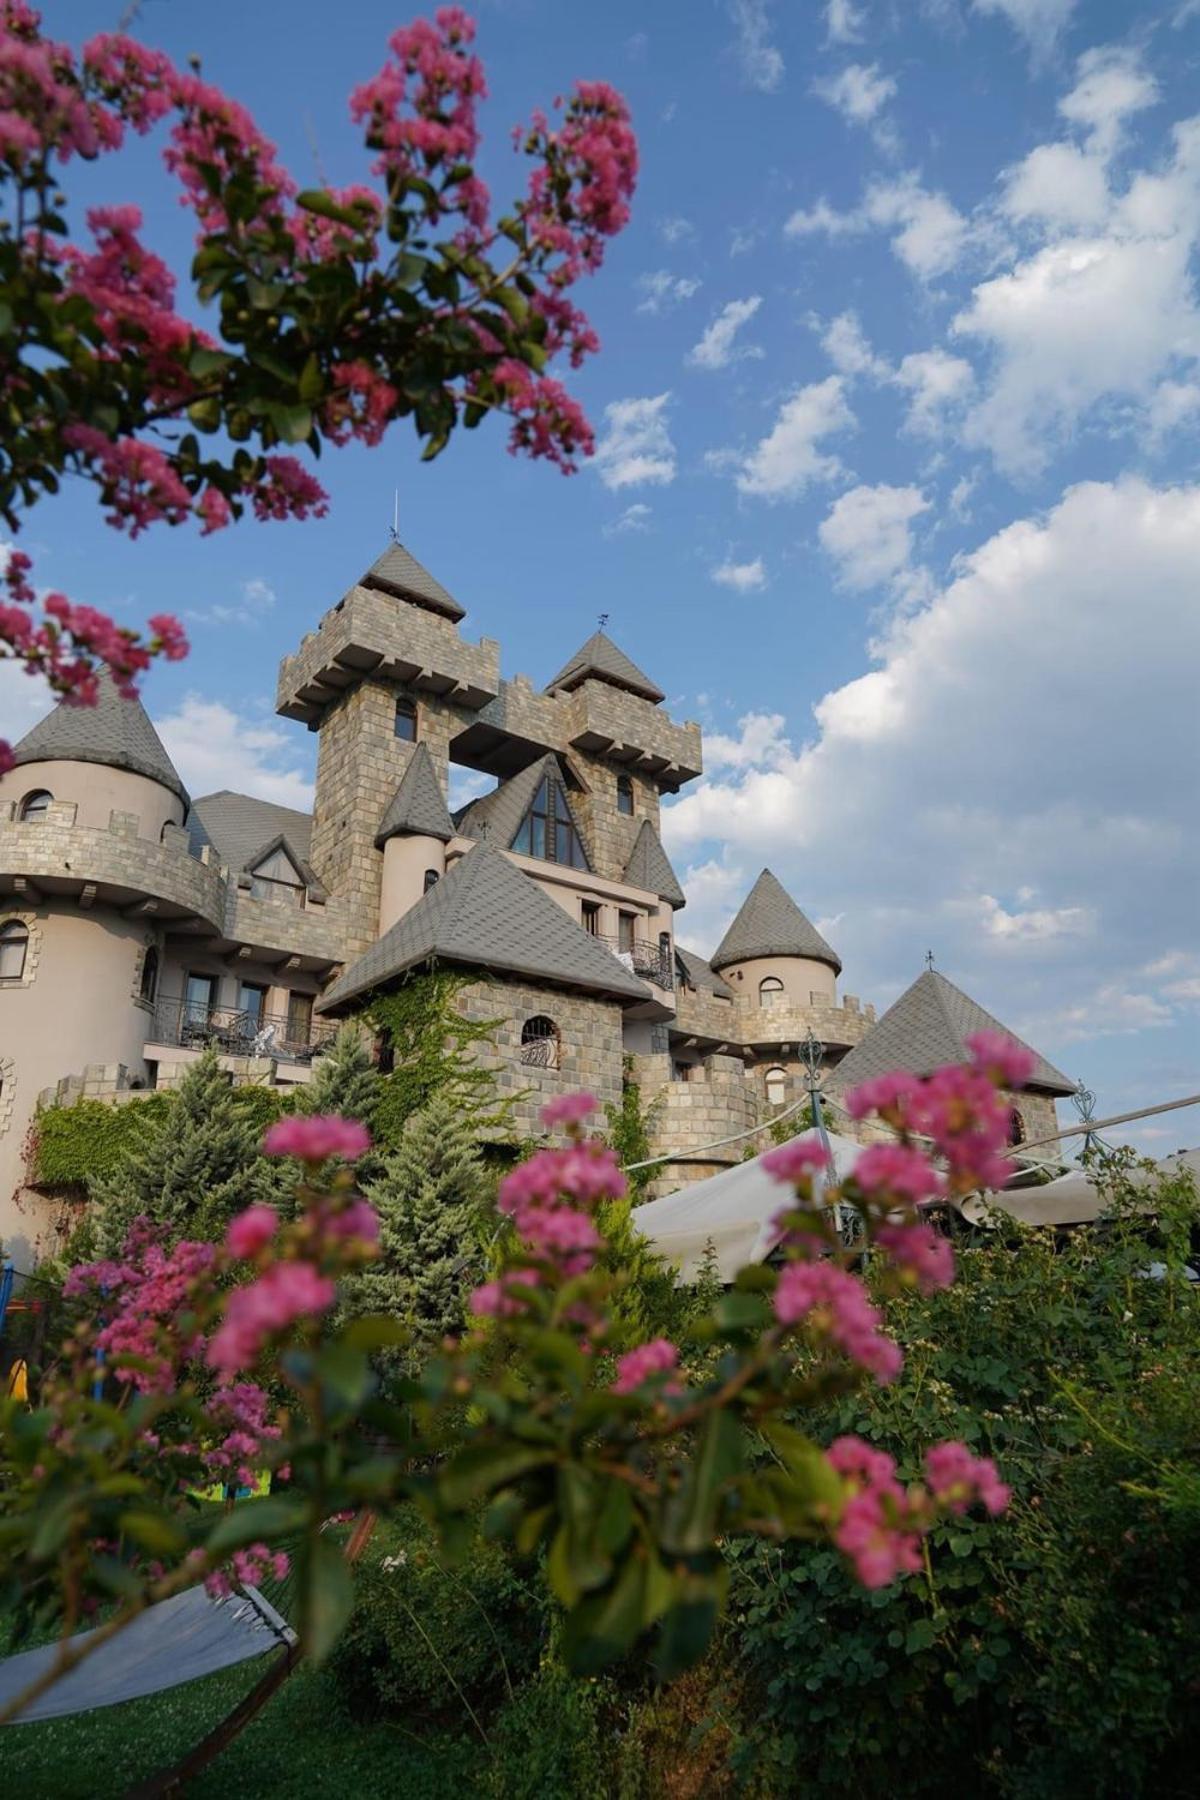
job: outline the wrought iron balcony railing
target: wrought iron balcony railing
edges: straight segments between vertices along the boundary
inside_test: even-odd
[[[651,940],[622,941],[616,938],[594,934],[600,942],[632,972],[667,991],[672,991],[674,986],[674,953]]]
[[[225,1054],[270,1057],[306,1063],[327,1050],[338,1028],[335,1022],[304,1021],[294,1015],[259,1012],[247,1009],[214,1007],[191,1001],[163,999],[155,1007],[154,1041],[198,1049],[212,1044]]]

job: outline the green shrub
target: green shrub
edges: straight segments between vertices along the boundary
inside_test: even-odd
[[[155,1092],[121,1105],[111,1105],[97,1099],[83,1098],[71,1104],[49,1106],[37,1116],[30,1174],[36,1185],[52,1188],[85,1188],[92,1178],[110,1174],[127,1153],[144,1145],[165,1122],[175,1098],[171,1094]]]

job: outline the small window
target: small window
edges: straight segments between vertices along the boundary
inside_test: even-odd
[[[617,800],[618,812],[627,816],[634,816],[634,793],[632,779],[626,775],[618,776],[617,785]]]
[[[407,697],[399,696],[395,704],[394,731],[395,738],[407,742],[417,742],[417,711],[415,703]]]
[[[667,931],[662,931],[659,936],[659,946],[660,956],[665,966],[670,967],[672,952],[671,934]]]
[[[215,1002],[216,982],[212,975],[191,973],[186,976],[184,1021],[197,1027],[206,1025]]]
[[[592,936],[601,936],[601,908],[599,903],[585,900],[582,904],[582,921],[584,929]]]
[[[553,1020],[544,1015],[536,1015],[524,1021],[521,1034],[521,1061],[523,1065],[555,1069],[560,1066],[560,1034]]]
[[[54,797],[48,790],[35,790],[26,795],[20,804],[19,815],[19,822],[43,822]]]
[[[1023,1120],[1018,1109],[1014,1107],[1010,1110],[1009,1119],[1008,1142],[1009,1146],[1015,1147],[1025,1142],[1026,1134]]]
[[[287,1029],[289,1043],[296,1042],[306,1047],[311,1037],[313,1007],[313,997],[307,993],[291,991],[288,998]]]
[[[672,1077],[675,1082],[686,1083],[690,1080],[693,1065],[680,1061],[674,1061],[672,1067]]]
[[[437,884],[440,878],[439,873],[436,869],[427,869],[424,874],[423,886],[423,890],[426,894]]]
[[[634,914],[622,911],[618,916],[618,948],[620,952],[630,954],[634,952],[636,918]]]
[[[781,1006],[784,1002],[785,995],[782,981],[775,977],[766,977],[759,984],[760,1005],[769,1008]]]
[[[781,1107],[785,1104],[787,1096],[787,1073],[782,1067],[774,1067],[767,1070],[765,1078],[765,1090],[768,1104],[773,1107]]]
[[[239,992],[238,1009],[244,1016],[244,1023],[250,1028],[256,1031],[260,1028],[266,1008],[268,989],[258,984],[241,982]]]
[[[11,920],[0,928],[0,980],[20,980],[24,976],[29,937],[28,929],[21,921]]]
[[[564,792],[558,780],[544,777],[540,783],[530,809],[509,846],[518,853],[586,871],[589,865]]]
[[[302,906],[305,881],[291,857],[280,847],[251,870],[251,894],[255,899],[276,900],[298,908]]]
[[[151,1005],[156,999],[159,975],[159,954],[157,948],[151,946],[146,950],[142,966],[140,989],[140,998]]]

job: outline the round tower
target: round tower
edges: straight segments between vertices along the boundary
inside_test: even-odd
[[[442,879],[446,868],[446,845],[456,832],[427,746],[422,742],[417,745],[380,824],[374,843],[383,853],[378,924],[378,936],[386,932]]]
[[[761,873],[712,958],[710,966],[731,986],[737,999],[766,1008],[836,1007],[836,980],[841,971],[840,959],[768,868]]]

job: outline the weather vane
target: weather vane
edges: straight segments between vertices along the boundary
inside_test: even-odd
[[[398,487],[394,491],[394,499],[393,520],[391,528],[391,536],[394,541],[398,541],[398,518],[399,500]]]
[[[934,954],[931,949],[926,951],[925,961],[926,967],[929,971],[933,971],[934,967]]]
[[[598,627],[600,631],[604,631],[609,623],[609,614],[606,612],[601,612],[598,617]]]

